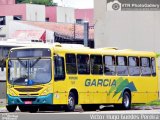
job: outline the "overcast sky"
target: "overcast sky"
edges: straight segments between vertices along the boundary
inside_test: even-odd
[[[58,3],[59,6],[71,7],[76,8],[93,8],[93,1],[95,0],[54,0],[54,2]]]

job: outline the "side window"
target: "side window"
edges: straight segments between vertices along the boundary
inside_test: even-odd
[[[151,74],[150,62],[150,58],[146,57],[142,57],[144,58],[141,58],[141,68],[142,76],[150,76]]]
[[[117,68],[116,66],[117,75],[123,76],[127,76],[128,74],[128,70],[127,61],[127,57],[119,56],[118,55],[116,61],[117,59]]]
[[[151,58],[151,66],[152,72],[152,76],[156,76],[156,63],[155,58]]]
[[[104,74],[107,75],[115,75],[116,74],[115,65],[115,57],[113,56],[105,56],[103,57],[104,65]]]
[[[140,74],[139,60],[139,58],[137,57],[130,57],[128,58],[129,62],[129,69],[128,67],[129,71],[129,75],[134,76],[139,76]]]
[[[57,80],[64,80],[65,79],[65,75],[64,62],[64,58],[63,57],[55,56],[54,59],[54,79]]]
[[[92,55],[90,56],[91,66],[91,73],[94,74],[103,74],[103,69],[102,60],[102,56],[100,55]]]
[[[90,66],[89,62],[90,64],[89,59],[89,55],[79,55],[81,54],[77,55],[77,60],[78,70],[78,74],[90,74]]]
[[[66,70],[67,74],[77,74],[77,67],[76,62],[76,58],[75,54],[66,54]]]

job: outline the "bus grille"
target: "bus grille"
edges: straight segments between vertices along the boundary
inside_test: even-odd
[[[16,88],[14,89],[20,92],[37,92],[43,88]]]
[[[37,99],[35,98],[21,98],[22,101],[35,101]]]

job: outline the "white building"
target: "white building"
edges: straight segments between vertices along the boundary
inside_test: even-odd
[[[160,53],[160,46],[159,48],[160,42],[160,2],[159,0],[152,2],[152,0],[151,0],[146,3],[144,3],[138,0],[131,1],[130,0],[130,3],[125,2],[128,0],[94,0],[94,9],[95,35],[95,47],[117,47],[121,49],[125,49],[146,50],[158,52]],[[138,1],[140,3],[142,4],[138,4]],[[116,5],[116,2],[120,2],[118,3]]]
[[[0,5],[0,39],[7,39],[9,36],[9,22],[14,20],[18,20],[33,21],[45,21],[45,6],[43,5],[27,4],[6,4],[4,5]]]

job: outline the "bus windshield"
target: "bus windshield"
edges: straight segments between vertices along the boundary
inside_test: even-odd
[[[40,56],[39,58],[29,59],[18,59],[20,58],[14,59],[10,59],[8,63],[8,79],[10,84],[15,85],[30,85],[43,84],[48,83],[51,79],[51,60],[49,59],[42,59]]]

